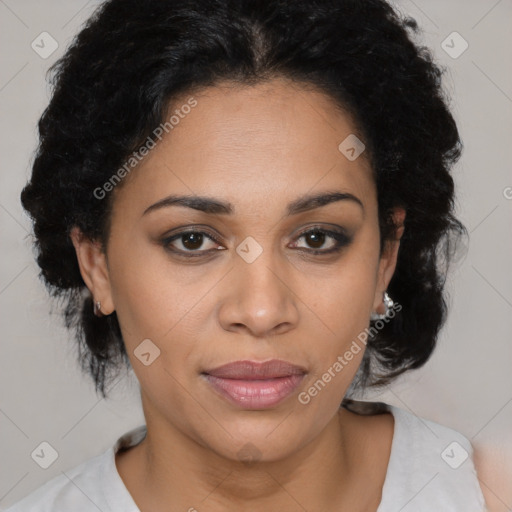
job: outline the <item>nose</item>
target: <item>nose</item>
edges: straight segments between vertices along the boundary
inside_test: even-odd
[[[284,265],[277,266],[272,259],[271,251],[264,251],[253,263],[248,263],[241,258],[237,258],[234,263],[234,267],[229,274],[229,281],[225,283],[225,292],[218,311],[219,321],[223,329],[227,331],[245,333],[257,337],[265,337],[284,333],[297,327],[299,319],[298,299],[293,290],[293,283],[291,277],[291,270]]]

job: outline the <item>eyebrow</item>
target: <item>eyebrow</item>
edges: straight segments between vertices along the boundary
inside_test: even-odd
[[[204,212],[204,213],[216,215],[229,215],[235,212],[232,204],[215,198],[203,196],[186,196],[170,195],[157,202],[150,206],[144,211],[143,215],[156,210],[172,206],[181,206]],[[290,216],[321,207],[339,201],[349,201],[359,205],[364,212],[364,206],[361,200],[351,193],[333,191],[313,194],[308,194],[300,197],[287,205],[286,216]]]

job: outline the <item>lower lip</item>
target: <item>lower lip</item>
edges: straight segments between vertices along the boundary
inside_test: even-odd
[[[204,376],[214,389],[231,402],[240,407],[246,409],[263,409],[275,406],[293,393],[303,379],[304,374],[296,375],[292,375],[264,380],[248,380],[221,378],[206,374]]]

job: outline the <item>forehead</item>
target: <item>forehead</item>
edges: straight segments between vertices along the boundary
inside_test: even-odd
[[[283,79],[277,79],[250,86],[226,83],[184,95],[174,100],[167,113],[166,119],[174,118],[173,128],[155,146],[128,177],[126,189],[129,195],[136,194],[138,202],[149,203],[158,200],[166,193],[176,192],[230,198],[234,204],[244,201],[253,207],[267,206],[272,199],[287,201],[292,197],[317,188],[341,188],[362,197],[373,198],[375,194],[371,169],[364,153],[354,161],[349,160],[339,148],[341,142],[355,135],[355,128],[349,115],[339,108],[332,99],[318,90]],[[181,108],[194,103],[194,108]]]

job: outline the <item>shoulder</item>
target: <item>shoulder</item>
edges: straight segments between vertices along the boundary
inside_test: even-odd
[[[394,406],[387,406],[394,417],[395,428],[387,475],[383,490],[383,505],[377,512],[385,512],[396,509],[397,503],[402,507],[403,512],[412,511],[418,512],[435,510],[439,512],[447,511],[482,512],[486,510],[484,500],[473,461],[473,448],[469,440],[461,433],[451,428],[415,415],[411,412]]]
[[[101,492],[101,484],[109,458],[113,457],[112,448],[105,452],[84,462],[70,470],[64,471],[10,507],[4,512],[58,512],[62,511],[85,512],[103,510],[110,510],[103,507],[104,499]]]
[[[72,469],[67,471],[49,481],[9,508],[4,512],[98,512],[98,510],[105,512],[122,510],[124,512],[139,512],[137,507],[119,475],[116,467],[115,458],[116,453],[139,443],[146,436],[146,426],[142,425],[131,430],[120,437],[113,446],[99,455],[89,459]]]

